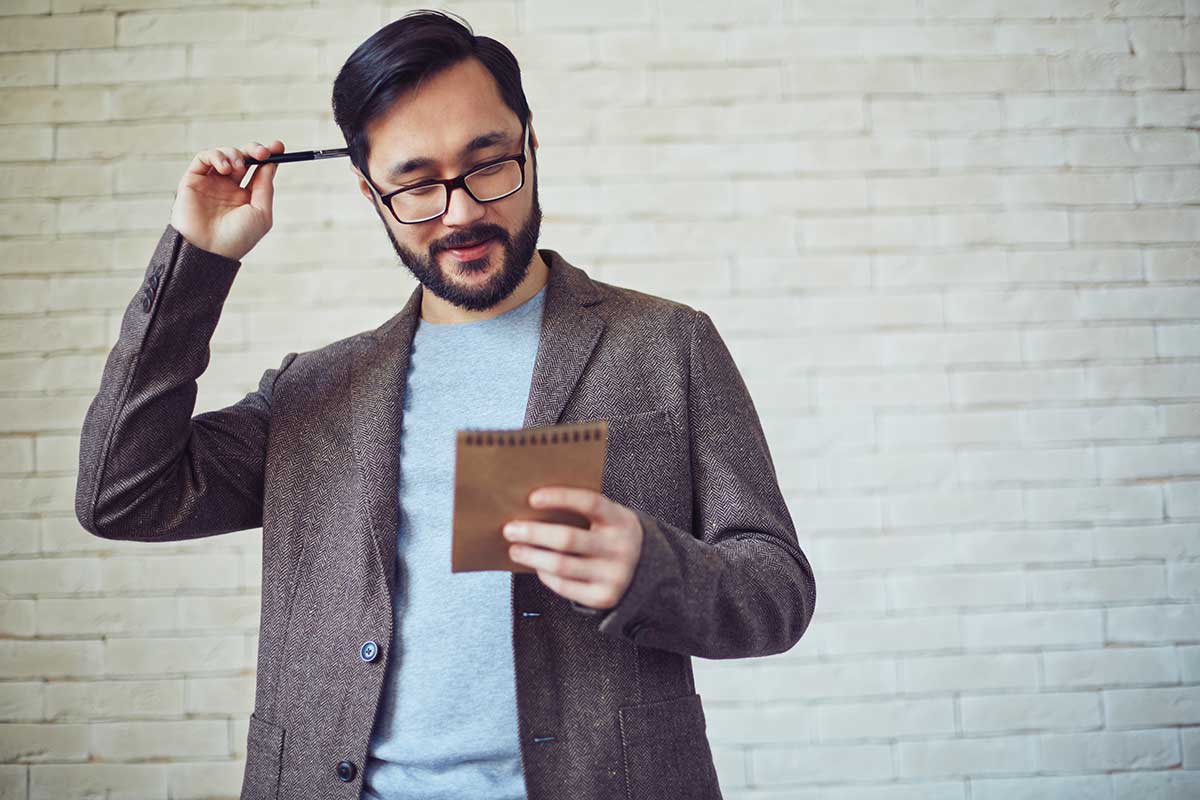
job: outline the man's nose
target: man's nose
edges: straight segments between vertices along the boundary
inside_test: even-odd
[[[450,226],[460,226],[472,223],[482,217],[485,213],[484,204],[478,202],[468,193],[464,187],[457,187],[451,191],[446,212],[442,219],[443,224]]]

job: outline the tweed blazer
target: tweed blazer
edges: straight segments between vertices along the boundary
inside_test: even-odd
[[[193,416],[198,378],[208,366],[211,336],[241,263],[196,247],[168,224],[147,266],[140,292],[128,305],[82,431],[75,514],[86,531],[108,539],[167,542],[262,527],[262,598],[254,712],[250,715],[242,799],[359,798],[364,764],[391,653],[396,582],[399,447],[408,360],[423,290],[419,284],[399,312],[377,327],[310,351],[288,353],[239,403]],[[645,535],[631,584],[615,607],[592,613],[549,590],[533,572],[512,574],[511,610],[521,759],[529,800],[676,800],[721,798],[690,658],[731,659],[783,653],[801,639],[815,610],[815,580],[783,499],[759,418],[737,367],[708,315],[682,303],[594,280],[550,249],[541,250],[550,275],[524,426],[606,419],[610,430],[601,493],[635,510]],[[363,655],[365,642],[378,642],[378,654]]]

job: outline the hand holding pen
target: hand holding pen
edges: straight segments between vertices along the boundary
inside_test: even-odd
[[[242,149],[231,147],[215,147],[201,151],[195,155],[178,185],[172,210],[171,224],[191,244],[207,251],[240,261],[272,227],[273,179],[279,162],[306,159],[303,152],[285,155],[283,142],[276,140],[268,147],[258,142],[250,142]],[[260,165],[244,188],[240,184],[250,166]]]

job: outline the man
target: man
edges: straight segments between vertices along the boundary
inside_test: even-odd
[[[238,404],[192,417],[197,379],[208,363],[210,337],[243,257],[270,230],[275,164],[261,165],[244,188],[245,158],[283,152],[283,142],[202,150],[181,180],[171,219],[149,264],[142,297],[130,304],[82,432],[77,514],[85,529],[105,538],[170,541],[262,526],[262,608],[255,707],[249,728],[243,798],[720,798],[690,657],[740,658],[785,652],[801,638],[815,609],[815,580],[779,490],[767,443],[743,380],[708,315],[686,305],[593,280],[554,250],[539,248],[535,135],[516,60],[506,48],[440,13],[419,12],[387,25],[355,50],[334,83],[334,105],[361,193],[375,209],[399,257],[421,282],[401,311],[380,326],[309,352],[290,353]],[[506,528],[513,559],[536,573],[449,572],[455,429],[534,426],[607,419],[610,431],[602,491],[542,486],[530,506],[569,508],[590,521],[588,528],[532,522]]]

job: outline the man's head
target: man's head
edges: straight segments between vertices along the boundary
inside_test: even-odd
[[[333,84],[333,116],[344,134],[360,190],[375,208],[398,256],[427,290],[455,306],[474,311],[488,309],[508,297],[524,278],[536,249],[542,214],[537,197],[536,138],[516,59],[508,48],[491,38],[474,35],[468,26],[440,12],[422,10],[410,13],[380,29],[351,54]],[[462,186],[451,191],[445,214],[432,220],[404,225],[379,198],[430,179],[453,179],[486,162],[523,153],[527,159],[521,189],[494,202],[478,202]],[[483,251],[454,252],[455,248],[490,239]],[[397,198],[394,207],[407,219]],[[439,187],[421,191],[442,192]]]

